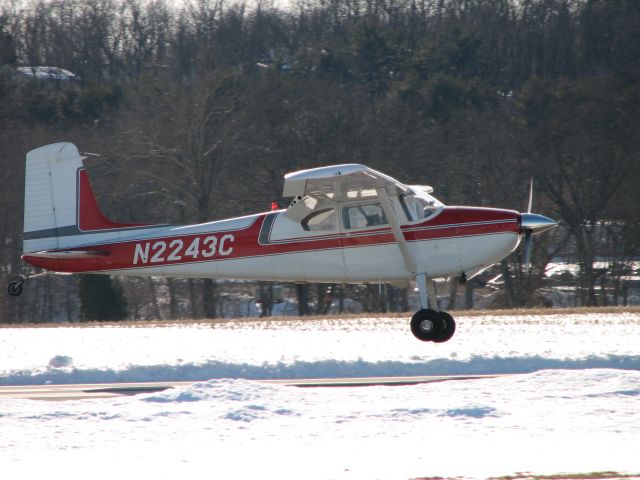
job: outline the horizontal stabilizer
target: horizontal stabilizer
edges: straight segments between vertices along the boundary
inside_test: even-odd
[[[55,259],[87,259],[103,257],[109,255],[109,252],[96,250],[90,251],[71,250],[67,251],[49,251],[33,252],[23,255],[23,257],[27,256],[32,258]]]

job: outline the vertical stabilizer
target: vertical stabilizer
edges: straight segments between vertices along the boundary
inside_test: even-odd
[[[77,190],[76,185],[78,172],[83,166],[82,162],[83,158],[73,143],[55,143],[28,152],[26,158],[24,224],[24,244],[23,249],[24,253],[59,248],[59,237],[71,233],[77,229]]]
[[[122,233],[150,226],[146,224],[121,223],[112,221],[102,213],[94,196],[87,172],[83,165],[84,157],[80,155],[76,146],[71,143],[57,143],[38,148],[27,153],[26,160],[25,185],[24,236],[23,253],[31,253],[72,247],[119,237]]]

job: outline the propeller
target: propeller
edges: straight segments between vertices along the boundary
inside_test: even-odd
[[[530,184],[529,198],[527,212],[520,214],[520,230],[524,237],[524,244],[525,264],[527,269],[530,270],[531,266],[530,260],[532,244],[532,236],[543,232],[555,226],[559,223],[547,217],[532,213],[533,189],[533,177],[531,177]]]
[[[529,271],[531,270],[531,266],[530,259],[532,244],[532,230],[527,228],[524,232],[524,242],[525,264],[525,268]],[[530,187],[528,205],[526,214],[531,214],[532,210],[533,192],[533,175],[530,178]]]

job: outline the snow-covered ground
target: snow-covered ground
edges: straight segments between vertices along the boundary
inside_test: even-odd
[[[640,313],[618,314],[461,317],[455,337],[441,346],[413,339],[403,319],[360,319],[295,322],[244,321],[155,327],[35,328],[0,329],[0,385],[162,380],[193,380],[193,385],[159,393],[109,399],[54,402],[0,398],[0,478],[92,478],[355,479],[441,477],[483,478],[527,472],[542,474],[614,471],[629,474],[640,474]],[[251,379],[450,374],[454,373],[521,373],[512,376],[398,387],[302,388],[260,384]]]

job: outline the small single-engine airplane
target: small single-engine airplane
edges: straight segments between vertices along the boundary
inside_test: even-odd
[[[368,282],[417,283],[421,308],[411,319],[411,331],[420,340],[438,342],[449,341],[455,330],[455,320],[447,313],[439,310],[433,278],[457,277],[464,281],[510,254],[524,237],[527,261],[532,236],[558,224],[550,218],[530,213],[531,193],[528,213],[500,209],[445,206],[431,195],[432,187],[406,185],[384,174],[360,164],[344,164],[298,171],[285,175],[283,197],[293,197],[288,208],[201,224],[176,226],[116,223],[102,214],[94,197],[82,156],[72,143],[57,143],[31,150],[26,157],[23,259],[33,266],[57,272],[243,279],[289,282],[364,283]],[[9,284],[9,293],[20,296],[25,278]]]

